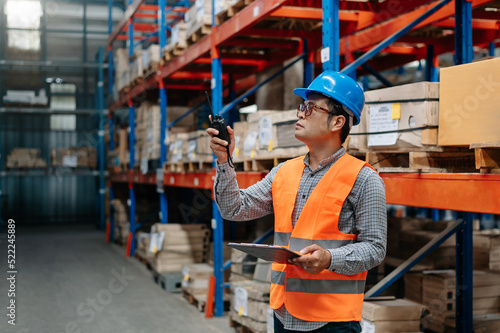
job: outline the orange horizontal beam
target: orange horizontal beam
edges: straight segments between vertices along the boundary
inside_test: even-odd
[[[116,40],[123,41],[127,41],[128,39],[128,35],[118,35],[116,38]],[[144,36],[134,36],[134,40],[139,40],[144,39]],[[147,40],[154,41],[158,41],[158,37],[151,37]]]
[[[167,84],[166,87],[167,91],[168,89],[175,90],[203,90],[207,89],[208,83],[206,84],[193,85],[177,84]]]
[[[240,59],[222,58],[220,62],[224,65],[232,65],[253,66],[260,66],[266,62],[265,60],[247,59]],[[195,64],[210,64],[212,63],[212,59],[210,58],[199,58],[194,61]]]
[[[133,26],[133,30],[139,32],[154,32],[158,30],[158,26],[157,24],[139,23],[134,23]],[[129,31],[128,30],[128,26],[125,26],[123,30],[125,32]]]
[[[140,8],[137,10],[150,11],[158,11],[159,7],[160,6],[154,5],[150,5],[144,4],[138,7]]]
[[[135,15],[134,13],[134,18],[150,18],[157,19],[158,17],[158,15],[156,14],[140,13],[136,13]]]
[[[295,7],[287,6],[283,6],[275,11],[268,16],[272,17],[293,18],[316,20],[322,20],[322,9],[315,8]]]
[[[400,54],[416,54],[418,53],[416,48],[414,47],[402,46],[390,45],[382,50],[380,53]],[[370,48],[366,48],[361,51],[366,52],[370,49]]]
[[[210,190],[213,186],[213,178],[211,173],[202,172],[186,173],[174,173],[168,172],[164,174],[164,186],[180,187],[195,188],[202,189],[206,189]]]
[[[500,174],[449,174],[445,173],[433,174],[420,174],[414,173],[410,174],[400,173],[381,173],[380,175],[385,182],[387,203],[418,207],[455,210],[459,211],[495,214],[500,214]]]
[[[172,79],[194,79],[209,80],[213,77],[211,72],[196,72],[180,71],[172,74],[169,78]],[[229,74],[223,72],[222,77],[223,81],[227,81],[229,77]]]
[[[322,9],[320,8],[294,7],[292,6],[283,6],[269,15],[271,17],[293,18],[315,20],[322,20]],[[368,24],[368,22],[372,22],[376,14],[369,12],[343,11],[339,11],[339,21],[359,22],[361,18],[364,25]]]
[[[473,19],[472,22],[472,28],[475,29],[496,30],[496,31],[500,30],[500,21],[491,20],[477,19]],[[445,27],[454,28],[455,26],[455,19],[453,18],[449,18],[438,22],[437,22],[433,24],[434,26]],[[500,14],[499,16],[499,20],[500,20]]]

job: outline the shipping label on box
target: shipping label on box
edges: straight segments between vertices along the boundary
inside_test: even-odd
[[[234,303],[233,307],[236,312],[237,312],[239,316],[247,316],[248,314],[248,290],[242,287],[236,287],[234,291]]]
[[[393,103],[385,103],[381,104],[370,105],[369,110],[369,117],[370,121],[369,126],[369,132],[373,133],[390,131],[394,131],[398,130],[400,114],[395,120],[392,116],[393,114]],[[395,144],[398,137],[398,132],[382,134],[375,135],[371,134],[368,139],[368,146],[386,146]]]

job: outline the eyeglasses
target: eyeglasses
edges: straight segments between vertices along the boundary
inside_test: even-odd
[[[300,112],[304,112],[304,116],[307,117],[311,115],[314,108],[315,109],[322,111],[326,113],[330,113],[330,111],[329,110],[316,105],[312,102],[309,102],[305,104],[304,103],[300,104],[299,105],[297,109],[297,117],[299,117]]]

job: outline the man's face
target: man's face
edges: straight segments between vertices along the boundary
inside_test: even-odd
[[[305,117],[305,111],[299,113],[299,119],[296,124],[295,133],[295,137],[299,140],[307,144],[308,142],[321,141],[331,138],[331,131],[329,130],[327,122],[329,114],[320,110],[317,108],[313,108],[311,115]],[[319,94],[310,94],[303,104],[312,103],[321,108],[328,109],[327,103],[328,99],[324,96]]]

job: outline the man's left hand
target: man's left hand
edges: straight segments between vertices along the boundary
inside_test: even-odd
[[[331,262],[331,252],[322,248],[318,244],[313,244],[304,248],[299,252],[304,256],[292,259],[292,263],[297,265],[303,268],[307,272],[313,274],[319,273],[330,266]],[[311,255],[305,255],[309,253]]]

